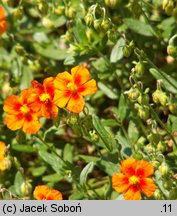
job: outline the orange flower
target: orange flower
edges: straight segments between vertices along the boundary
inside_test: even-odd
[[[83,97],[84,96],[95,93],[97,89],[96,85],[96,81],[93,79],[89,80],[90,78],[90,74],[88,70],[85,67],[81,66],[77,66],[71,69],[71,74],[66,71],[58,74],[54,82],[55,90],[54,102],[58,107],[62,108],[66,106],[67,104],[67,109],[72,112],[76,113],[80,113],[82,111],[85,104]]]
[[[49,118],[53,118],[57,117],[58,113],[58,107],[53,103],[54,93],[54,79],[53,77],[49,77],[45,79],[44,78],[43,85],[38,82],[35,80],[34,79],[31,83],[32,89],[34,89],[34,91],[31,95],[29,99],[30,100],[33,102],[34,100],[34,103],[31,103],[31,107],[33,107],[33,110],[39,111],[42,113],[40,114],[42,117]]]
[[[3,171],[6,169],[6,164],[5,163],[6,159],[5,158],[6,146],[4,142],[0,141],[0,170]]]
[[[4,33],[6,30],[6,24],[5,15],[5,11],[3,7],[1,5],[0,8],[0,35]]]
[[[141,192],[142,192],[148,197],[152,196],[154,193],[156,189],[156,187],[152,179],[148,177],[153,175],[154,172],[153,167],[148,161],[143,160],[139,161],[132,158],[131,158],[124,160],[121,164],[120,169],[123,173],[115,173],[112,177],[112,186],[116,191],[120,193],[124,193],[124,198],[127,200],[140,200],[141,198]]]
[[[20,97],[15,96],[17,95],[12,95],[8,97],[5,101],[3,109],[7,114],[5,118],[5,123],[9,129],[14,130],[16,130],[22,128],[22,129],[25,133],[34,134],[40,129],[41,125],[38,119],[38,113],[31,107],[31,103],[28,101],[32,93],[30,89],[26,89],[21,92]]]
[[[44,185],[38,185],[40,186],[36,186],[34,191],[33,194],[35,199],[40,200],[62,200],[62,193],[60,191],[53,189],[51,189]]]

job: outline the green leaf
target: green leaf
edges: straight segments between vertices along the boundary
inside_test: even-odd
[[[34,46],[36,52],[42,56],[43,56],[50,59],[57,60],[64,60],[68,55],[67,51],[64,49],[57,48],[53,47],[48,47],[50,46],[46,47],[42,46],[39,44],[36,43],[32,45]]]
[[[81,20],[82,19],[78,19],[76,22],[76,24],[73,28],[73,32],[76,40],[78,43],[87,44],[88,42],[86,34],[86,26],[84,25],[83,24]]]
[[[122,38],[120,38],[117,42],[115,46],[113,48],[111,53],[110,58],[111,63],[115,63],[123,58],[123,48],[126,44],[125,40]]]
[[[151,74],[152,74],[154,78],[158,80],[162,80],[163,83],[165,88],[170,92],[175,93],[177,93],[177,82],[174,78],[162,71],[161,70],[159,71],[153,68],[152,68],[149,70]]]
[[[41,176],[44,174],[47,168],[44,166],[40,166],[42,167],[39,167],[32,169],[32,175],[36,177]]]
[[[63,161],[58,157],[55,155],[51,153],[49,153],[44,150],[40,150],[39,153],[40,157],[48,164],[53,168],[53,170],[57,172],[57,173],[61,173],[63,165]]]
[[[125,97],[122,93],[119,99],[118,112],[117,111],[118,116],[121,120],[122,122],[124,120],[127,114],[127,102]]]
[[[93,115],[92,118],[93,125],[95,129],[104,143],[106,147],[109,151],[113,151],[113,150],[116,146],[116,142],[115,140],[108,132],[104,127],[102,124],[102,123],[99,118],[95,115]]]
[[[62,180],[63,180],[63,176],[61,174],[55,173],[56,174],[47,175],[42,177],[42,181],[47,182],[58,182]]]
[[[124,22],[128,27],[128,28],[137,33],[144,36],[154,36],[156,34],[151,26],[151,25],[145,23],[135,19],[130,18],[126,18],[125,17]]]
[[[32,153],[37,151],[33,148],[33,147],[26,144],[26,145],[17,144],[13,144],[12,147],[12,149],[16,151],[23,152]]]
[[[29,67],[24,66],[22,70],[22,76],[21,80],[20,89],[25,89],[30,87],[31,82],[33,79],[33,74],[31,70],[30,71]]]
[[[69,197],[69,200],[81,200],[85,197],[84,196],[83,192],[78,191],[74,191]]]
[[[98,82],[98,85],[99,89],[103,90],[102,91],[108,98],[113,99],[113,100],[118,98],[118,94],[114,93],[113,90],[112,90],[108,87],[109,86],[102,83],[103,82]]]
[[[130,120],[128,128],[128,135],[131,141],[135,143],[138,139],[139,137],[139,132],[137,126],[137,125],[134,121]]]
[[[24,181],[24,178],[21,172],[18,171],[15,176],[14,185],[14,189],[17,195],[21,196],[22,195],[21,192],[21,186]]]
[[[88,174],[92,172],[94,167],[94,162],[91,162],[87,164],[82,171],[80,175],[80,184],[83,188],[84,187],[86,186],[86,182],[87,180]]]
[[[63,151],[63,158],[64,160],[69,162],[72,163],[73,161],[73,152],[74,148],[71,144],[67,143],[67,145],[66,143]]]

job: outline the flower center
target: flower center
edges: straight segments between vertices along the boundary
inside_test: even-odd
[[[39,98],[41,102],[45,102],[49,100],[50,99],[50,95],[48,93],[44,93],[40,95]]]
[[[67,85],[67,89],[68,88],[73,92],[77,92],[77,87],[73,82],[69,82]]]
[[[129,182],[131,185],[135,185],[135,184],[139,183],[139,177],[138,177],[134,175],[129,178]]]
[[[23,104],[25,105],[21,106],[20,111],[24,114],[28,114],[30,110],[27,105],[28,104]]]

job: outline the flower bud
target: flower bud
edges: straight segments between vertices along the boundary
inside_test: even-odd
[[[176,34],[171,38],[170,38],[168,47],[167,48],[167,52],[170,56],[175,57],[177,57],[177,34]]]
[[[164,188],[168,190],[172,188],[173,184],[174,183],[170,180],[172,179],[164,179],[163,186]]]
[[[3,86],[2,87],[2,92],[3,98],[6,98],[11,92],[12,94],[12,88],[10,87],[10,83],[9,82],[5,82]]]
[[[142,62],[138,62],[135,66],[135,71],[136,73],[135,74],[138,78],[142,77],[143,73],[144,75],[145,68],[144,64]]]
[[[154,169],[157,170],[159,168],[160,162],[158,161],[152,161],[151,163]]]
[[[21,186],[20,189],[23,196],[29,196],[31,194],[32,190],[32,186],[29,180],[28,181],[24,181]]]
[[[116,29],[113,28],[113,29],[107,31],[107,35],[108,39],[114,43],[116,43],[118,39],[118,34],[116,30]]]
[[[98,31],[101,30],[101,26],[102,20],[98,19],[97,19],[95,20],[94,21],[93,25],[95,29],[96,30]]]
[[[46,1],[42,1],[44,2],[39,3],[38,8],[40,12],[44,15],[46,15],[48,11],[48,3]]]
[[[74,115],[71,114],[69,118],[67,119],[67,123],[73,125],[77,124],[78,123],[78,119],[76,115],[72,114]]]
[[[142,107],[139,109],[138,108],[138,113],[139,117],[145,121],[149,118],[150,115],[149,110],[147,107],[144,106]]]
[[[18,43],[15,47],[15,52],[16,50],[17,54],[21,55],[25,55],[26,51],[25,51],[24,47],[19,44]]]
[[[163,9],[165,10],[166,14],[170,16],[171,15],[172,15],[174,7],[174,3],[173,0],[164,0],[162,6]]]
[[[131,100],[137,100],[140,95],[140,91],[136,88],[133,88],[133,87],[129,90],[130,91],[124,92],[128,94],[128,98]]]
[[[159,102],[162,106],[166,106],[168,102],[168,98],[166,94],[167,93],[165,93],[160,90],[156,90],[152,95],[152,96],[154,103],[158,104]]]
[[[174,103],[169,103],[168,106],[169,111],[173,114],[176,114],[177,112],[177,105]]]
[[[162,163],[159,167],[159,171],[162,177],[167,176],[170,170],[170,169],[167,163],[166,162],[162,162]]]
[[[43,26],[47,28],[51,28],[51,29],[55,27],[54,22],[53,24],[53,20],[52,22],[49,18],[44,17],[42,20],[42,22]]]
[[[149,154],[153,154],[151,153],[155,152],[155,148],[153,147],[151,143],[147,144],[145,147],[145,151]]]
[[[147,105],[149,102],[149,95],[147,94],[142,94],[137,98],[139,99],[137,99],[140,104],[143,105]]]
[[[20,0],[2,0],[2,2],[10,7],[16,7],[19,3]]]
[[[91,26],[93,24],[94,18],[92,14],[87,14],[84,19],[86,24],[89,26]]]
[[[111,24],[111,23],[110,19],[105,19],[107,20],[103,20],[101,24],[101,28],[103,32],[105,32],[110,28]]]
[[[121,0],[105,0],[106,7],[107,6],[111,8],[111,9],[115,9],[118,5],[120,1]]]
[[[59,16],[64,14],[65,8],[64,6],[60,6],[59,4],[59,6],[55,8],[54,13],[55,11],[55,14],[59,15]]]
[[[96,132],[95,130],[91,130],[90,129],[89,134],[91,138],[91,141],[95,143],[99,141],[99,137]]]
[[[66,7],[65,10],[65,14],[67,17],[71,19],[72,18],[76,15],[75,14],[76,11],[74,7]]]
[[[132,53],[132,52],[134,48],[134,43],[132,40],[130,43],[123,48],[123,55],[128,58]]]
[[[155,194],[153,195],[156,200],[162,200],[163,199],[163,195],[159,189],[155,189],[157,190],[153,193]]]
[[[166,151],[166,143],[161,141],[157,144],[157,150],[163,153],[164,152]]]
[[[24,12],[23,7],[19,7],[15,9],[14,9],[13,13],[13,17],[16,19],[21,20],[24,14]]]
[[[10,170],[12,166],[11,158],[8,156],[4,158],[3,163],[5,170]]]
[[[134,2],[130,2],[127,7],[129,8],[129,9],[133,14],[134,15],[137,17],[139,17],[142,11],[142,9],[140,5],[137,1],[132,1]]]

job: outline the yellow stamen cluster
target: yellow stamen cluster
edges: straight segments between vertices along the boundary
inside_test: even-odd
[[[40,95],[39,98],[41,102],[46,102],[50,99],[50,95],[48,93],[44,93]]]
[[[137,185],[135,184],[139,183],[139,178],[136,176],[134,175],[129,178],[129,183],[132,185]]]
[[[21,106],[20,110],[24,115],[28,114],[30,110],[26,104],[22,105],[24,106]]]

